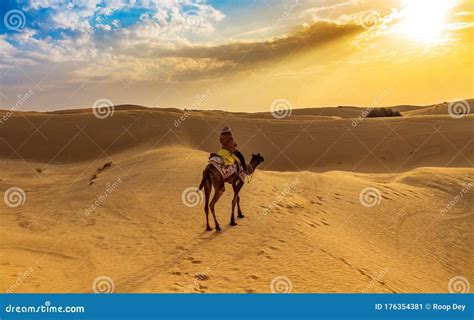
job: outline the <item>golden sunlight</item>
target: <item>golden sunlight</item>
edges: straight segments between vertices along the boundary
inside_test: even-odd
[[[395,27],[395,31],[408,36],[413,39],[427,43],[436,43],[441,42],[445,39],[447,27],[447,18],[449,11],[453,4],[453,0],[402,0],[402,9],[400,13],[401,22]]]

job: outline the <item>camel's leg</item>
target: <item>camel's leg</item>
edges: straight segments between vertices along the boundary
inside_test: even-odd
[[[242,184],[239,184],[238,182],[232,184],[234,192],[234,196],[232,201],[232,205],[231,220],[230,225],[233,226],[237,225],[237,223],[235,221],[235,217],[234,213],[235,211],[235,207],[238,201],[240,189],[242,188]]]
[[[238,214],[238,218],[244,218],[244,216],[241,210],[240,203],[240,196],[241,195],[237,194],[237,204]],[[237,183],[240,185],[239,190],[239,192],[242,187],[243,187],[244,183],[243,182],[239,180]]]
[[[234,193],[234,196],[232,202],[232,206],[231,219],[230,224],[231,226],[235,226],[238,224],[235,221],[234,210],[235,212],[235,206],[237,202],[237,199],[238,195]]]
[[[205,182],[204,186],[205,196],[205,207],[204,207],[206,218],[206,231],[211,231],[212,229],[209,224],[209,201],[210,195],[212,188],[212,184],[210,179],[207,179]]]
[[[210,203],[210,208],[214,219],[216,232],[217,231],[221,231],[221,229],[217,220],[215,213],[215,205],[221,196],[224,192],[224,190],[222,189],[215,188],[215,192],[213,197]]]
[[[237,198],[237,202],[238,216],[236,217],[240,218],[244,218],[244,216],[241,210],[240,203],[240,195],[238,195]]]

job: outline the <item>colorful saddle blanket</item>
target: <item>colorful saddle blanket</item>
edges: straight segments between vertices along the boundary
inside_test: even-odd
[[[213,165],[221,174],[224,180],[225,180],[237,172],[237,165],[234,161],[234,163],[230,165],[226,165],[224,160],[223,157],[217,154],[211,154],[209,158],[209,163]]]

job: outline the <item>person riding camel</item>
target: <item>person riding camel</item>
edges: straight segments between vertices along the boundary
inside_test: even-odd
[[[233,137],[231,129],[229,127],[225,127],[221,130],[219,141],[220,139],[221,148],[217,154],[222,157],[224,161],[225,165],[232,165],[237,162],[239,168],[240,166],[245,174],[247,169],[244,157],[241,152],[237,150],[237,143]]]

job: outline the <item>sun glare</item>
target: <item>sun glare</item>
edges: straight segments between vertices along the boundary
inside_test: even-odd
[[[402,0],[402,8],[400,13],[401,21],[396,27],[397,31],[416,40],[428,43],[434,43],[442,41],[446,34],[447,26],[447,18],[449,10],[452,5],[453,0]]]

